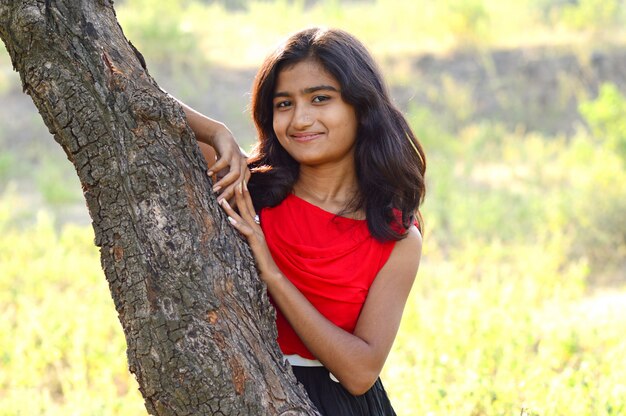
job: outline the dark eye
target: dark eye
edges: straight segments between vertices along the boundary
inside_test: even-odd
[[[275,104],[275,107],[280,109],[281,108],[285,108],[291,105],[291,102],[287,100],[282,100],[284,101],[280,101]]]
[[[318,103],[326,101],[330,99],[330,97],[328,96],[322,95],[318,95],[313,98],[313,102],[316,103]]]

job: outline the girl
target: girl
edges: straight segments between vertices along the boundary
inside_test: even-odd
[[[210,142],[226,149],[216,168],[230,165],[230,178],[217,183],[218,191],[226,187],[218,198],[231,223],[249,242],[260,274],[277,309],[278,342],[296,377],[304,386],[313,402],[323,415],[395,415],[378,377],[397,333],[405,303],[418,269],[422,245],[418,208],[424,196],[425,157],[422,149],[401,113],[391,103],[380,74],[368,52],[358,40],[341,30],[309,29],[293,35],[264,62],[255,79],[252,97],[252,112],[258,135],[258,142],[248,162],[252,174],[248,183],[230,135]],[[235,210],[226,200],[234,194]],[[200,130],[201,121],[194,121],[192,128]],[[205,131],[217,131],[216,125],[205,127]]]

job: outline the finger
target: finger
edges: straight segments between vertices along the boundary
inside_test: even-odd
[[[235,204],[234,198],[235,194],[234,189],[235,191],[235,187],[236,186],[232,185],[231,186],[223,190],[216,198],[220,201],[223,199],[227,200],[232,203]]]
[[[207,175],[210,179],[213,184],[216,182],[217,178],[217,177],[215,173],[209,169],[208,169],[206,173]]]
[[[238,210],[240,214],[247,222],[252,223],[254,222],[254,213],[249,211],[249,207],[245,199],[243,192],[243,187],[244,183],[240,182],[237,186],[235,190],[235,198]]]
[[[249,224],[235,211],[225,199],[220,200],[220,204],[228,216],[228,220],[231,225],[235,227],[238,231],[246,237],[250,237],[253,233],[253,231]]]
[[[219,204],[228,216],[233,218],[234,219],[238,222],[242,222],[242,220],[238,213],[237,213],[226,199],[220,199],[218,202]]]
[[[248,180],[250,175],[249,173],[249,169],[247,163],[246,159],[242,160],[240,167],[240,173],[242,180],[246,181]]]
[[[225,189],[221,189],[222,188],[219,184],[218,187],[218,192],[221,190],[220,195],[219,193],[218,199],[226,198],[226,199],[230,200],[234,198],[237,189],[243,181],[242,182],[241,177],[238,180],[234,181],[228,185]]]
[[[247,186],[251,177],[251,173],[249,169],[247,167],[243,170],[241,178],[242,177],[243,190],[244,192],[248,192],[248,188]]]
[[[239,154],[245,159],[247,159],[249,156],[247,152],[241,147],[239,145]]]
[[[220,198],[223,196],[229,199],[234,196],[235,191],[237,187],[242,182],[246,181],[245,177],[248,176],[248,179],[251,175],[247,166],[248,165],[243,164],[242,172],[238,173],[235,169],[224,176],[225,177],[220,178],[213,188],[214,192],[218,192],[223,189],[223,190],[219,197]]]
[[[242,182],[241,187],[237,188],[235,193],[237,206],[239,213],[242,217],[249,225],[254,231],[261,231],[260,226],[259,218],[255,210],[251,199],[244,182]]]
[[[222,155],[220,155],[219,159],[210,167],[210,171],[213,172],[217,172],[229,166],[230,158]]]
[[[216,181],[218,181],[220,180],[227,175],[230,171],[230,167],[227,167],[215,172],[215,177],[216,175]]]
[[[239,171],[235,170],[232,170],[222,178],[216,183],[215,184],[213,188],[214,192],[219,192],[220,189],[226,188],[231,185],[235,185],[237,183],[237,179],[241,177]]]
[[[258,218],[248,189],[247,184],[244,180],[243,185],[243,195],[246,203],[247,209],[251,214],[254,218]],[[255,222],[257,222],[256,219]]]
[[[208,173],[213,175],[209,177],[211,177],[213,185],[213,192],[217,193],[218,192],[224,187],[224,184],[220,184],[221,179],[229,172],[225,169],[221,169],[223,170],[217,171],[215,174],[213,171],[209,171]]]

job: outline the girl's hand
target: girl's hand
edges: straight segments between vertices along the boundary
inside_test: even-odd
[[[249,180],[250,176],[250,172],[247,166],[247,156],[239,146],[231,132],[225,126],[213,134],[211,141],[211,145],[217,153],[218,159],[209,169],[207,173],[210,176],[216,175],[213,189],[218,195],[218,200],[224,199],[229,200],[234,196],[236,188]]]
[[[238,212],[233,209],[225,198],[220,198],[219,203],[227,214],[229,222],[246,238],[252,250],[261,279],[267,283],[269,278],[279,275],[280,272],[272,257],[268,247],[260,224],[247,188],[245,181],[236,187],[235,194],[235,201]]]
[[[189,125],[195,134],[197,141],[211,147],[202,150],[209,167],[207,174],[214,178],[213,191],[218,194],[218,199],[224,198],[229,199],[233,197],[236,187],[250,179],[250,172],[247,167],[247,156],[237,143],[232,133],[225,125],[202,114],[173,97],[182,106]],[[218,159],[214,163],[213,150],[217,153]]]

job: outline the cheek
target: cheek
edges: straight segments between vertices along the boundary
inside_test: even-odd
[[[349,112],[345,112],[340,119],[337,120],[337,125],[341,126],[345,135],[356,137],[357,132],[358,128],[358,122],[353,114]]]
[[[283,118],[278,115],[274,115],[273,120],[273,128],[276,135],[279,136],[283,133],[284,127],[284,123],[285,125]]]
[[[278,143],[284,148],[285,144],[285,139],[286,133],[284,125],[284,122],[281,122],[281,118],[279,117],[274,117],[273,122],[273,127],[274,133],[277,139],[278,139]]]

